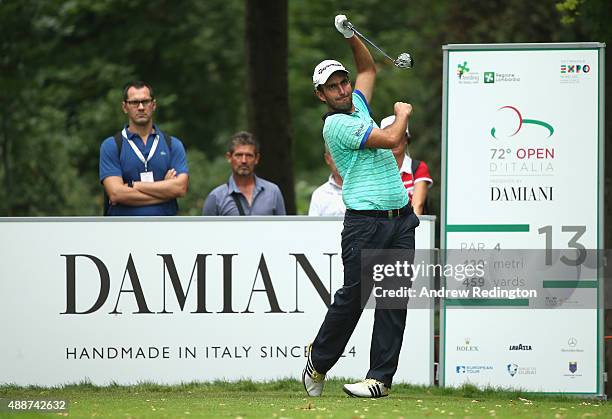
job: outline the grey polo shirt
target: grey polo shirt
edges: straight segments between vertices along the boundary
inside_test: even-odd
[[[253,193],[252,206],[249,205],[245,196],[241,193],[231,175],[228,182],[217,187],[209,194],[204,203],[203,210],[203,215],[214,216],[239,216],[240,214],[232,195],[233,194],[238,198],[246,215],[286,215],[284,200],[281,192],[277,185],[264,179],[255,176],[255,188]]]

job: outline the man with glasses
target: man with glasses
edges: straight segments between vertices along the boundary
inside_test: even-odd
[[[307,351],[307,363],[301,377],[306,391],[310,396],[321,396],[323,389],[325,375],[341,357],[361,315],[363,298],[368,296],[368,283],[363,287],[361,275],[362,249],[415,249],[415,230],[419,222],[412,209],[391,150],[402,142],[412,108],[408,103],[398,102],[394,105],[395,122],[380,130],[370,114],[369,101],[371,100],[376,76],[376,68],[370,52],[353,31],[345,26],[347,17],[339,14],[335,19],[335,27],[346,39],[352,51],[357,71],[354,91],[348,77],[349,71],[338,61],[326,60],[317,65],[312,74],[316,97],[327,105],[328,111],[324,116],[323,138],[343,180],[342,193],[344,202],[347,207],[341,239],[342,257],[344,268],[344,285],[337,292],[317,335]],[[364,381],[344,385],[343,390],[351,396],[373,398],[386,396],[397,368],[405,328],[407,299],[394,309],[376,307],[370,352],[370,366]]]
[[[109,201],[104,215],[121,216],[153,216],[176,215],[178,211],[177,198],[184,196],[187,192],[189,180],[185,150],[181,141],[162,132],[153,122],[153,114],[156,108],[156,103],[151,86],[141,81],[127,83],[124,88],[122,108],[128,119],[128,124],[117,134],[104,140],[100,149],[99,177]]]

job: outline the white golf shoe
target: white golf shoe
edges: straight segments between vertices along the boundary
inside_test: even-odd
[[[307,363],[304,369],[302,376],[302,381],[305,389],[308,395],[315,397],[321,396],[323,389],[324,385],[325,375],[318,372],[314,369],[311,359],[311,355],[312,345],[309,345],[308,352]]]
[[[387,387],[381,382],[377,380],[373,379],[366,379],[362,381],[352,384],[345,384],[343,387],[343,391],[352,397],[371,398],[376,398],[388,396],[389,392]]]

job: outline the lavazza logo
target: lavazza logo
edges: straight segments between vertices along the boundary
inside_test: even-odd
[[[458,352],[475,352],[479,351],[479,347],[474,345],[471,345],[471,341],[470,338],[465,338],[464,343],[465,344],[457,345],[456,350]]]
[[[516,345],[510,345],[509,347],[509,351],[530,351],[532,350],[532,346],[527,344],[520,344]]]

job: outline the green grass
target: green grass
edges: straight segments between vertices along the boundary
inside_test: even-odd
[[[65,399],[70,402],[67,417],[124,418],[351,418],[381,418],[448,417],[467,418],[486,417],[509,418],[571,418],[612,417],[612,408],[609,403],[590,399],[537,395],[495,390],[479,390],[469,385],[458,389],[422,387],[403,385],[394,386],[389,397],[380,399],[359,399],[347,397],[340,388],[345,381],[329,380],[326,384],[323,398],[307,398],[300,382],[293,380],[283,380],[266,383],[256,383],[249,381],[233,382],[195,383],[172,386],[165,386],[145,383],[133,386],[123,386],[115,385],[100,387],[89,384],[71,385],[55,388],[0,386],[0,398],[23,399]],[[0,413],[2,417],[26,418],[31,417],[58,417],[58,413],[37,415],[28,413],[10,414]]]

